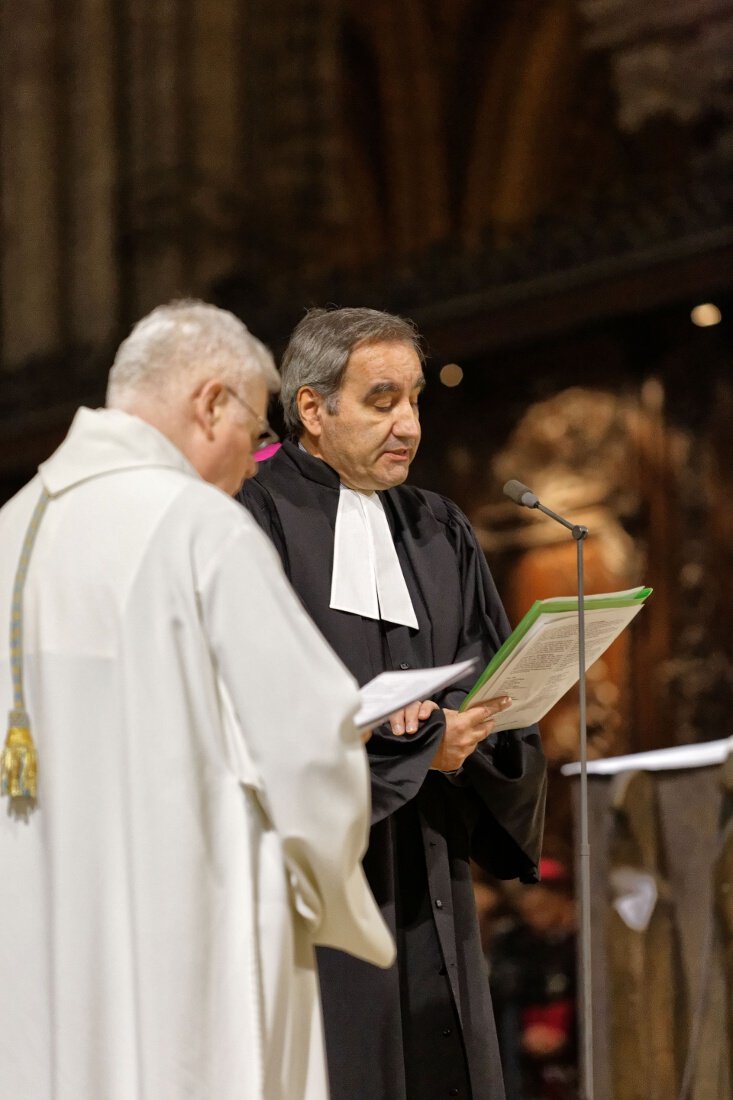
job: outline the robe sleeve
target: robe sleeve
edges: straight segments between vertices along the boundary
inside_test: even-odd
[[[498,877],[536,881],[541,848],[546,794],[546,763],[537,726],[493,734],[475,750],[452,781],[467,790],[464,802],[467,825],[472,831],[472,855],[484,869]],[[453,660],[458,661],[470,656],[478,656],[484,667],[510,632],[509,623],[484,556],[467,518],[453,502],[440,498],[446,510],[446,532],[456,555],[464,602],[462,641]],[[442,706],[457,709],[476,678],[472,674],[467,681],[451,688],[440,700]]]
[[[221,545],[201,581],[199,597],[203,624],[216,670],[223,709],[233,714],[234,742],[231,765],[242,785],[254,788],[263,813],[279,836],[297,911],[308,926],[312,942],[339,948],[383,967],[391,963],[395,949],[365,879],[361,863],[369,838],[369,776],[365,753],[352,718],[359,702],[355,682],[313,625],[290,588],[272,546],[243,511],[239,522]]]
[[[445,727],[445,718],[442,710],[438,710],[422,723],[415,734],[393,735],[388,723],[384,723],[374,730],[367,747],[371,776],[372,825],[387,817],[416,796],[422,787],[431,764],[439,748]]]

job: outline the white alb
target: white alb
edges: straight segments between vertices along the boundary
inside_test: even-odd
[[[242,507],[200,478],[179,451],[152,427],[119,411],[82,409],[63,445],[0,514],[0,708],[7,713],[12,699],[7,637],[11,585],[27,523],[43,484],[53,494],[35,544],[25,591],[25,693],[39,756],[38,809],[24,822],[0,809],[0,1026],[3,1088],[26,1100],[324,1100],[328,1094],[313,945],[330,944],[384,967],[393,959],[393,947],[359,865],[367,843],[369,788],[367,761],[352,719],[358,700],[355,683],[321,638],[287,585],[273,548]]]

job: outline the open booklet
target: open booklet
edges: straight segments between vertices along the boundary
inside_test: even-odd
[[[389,671],[381,673],[360,689],[361,704],[355,716],[355,724],[362,730],[374,727],[395,712],[415,701],[431,699],[436,692],[473,672],[477,663],[475,657],[449,666],[401,671]]]
[[[526,727],[539,721],[579,679],[578,634],[578,597],[556,597],[536,601],[481,674],[460,708],[464,710],[485,700],[504,695],[512,697],[513,703],[495,718],[495,731]],[[586,670],[594,663],[638,613],[653,589],[642,586],[628,590],[584,596]]]

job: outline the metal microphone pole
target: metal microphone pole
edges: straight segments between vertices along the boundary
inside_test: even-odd
[[[542,504],[531,490],[520,482],[512,480],[505,484],[503,492],[518,505],[537,509],[569,530],[576,542],[577,560],[579,698],[580,799],[580,842],[579,846],[581,890],[580,905],[581,925],[580,936],[583,985],[582,1038],[583,1059],[582,1070],[583,1100],[594,1100],[591,954],[591,916],[589,818],[587,772],[587,735],[584,602],[584,542],[588,534],[588,527],[574,524]]]

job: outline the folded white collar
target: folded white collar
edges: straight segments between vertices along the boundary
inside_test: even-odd
[[[330,607],[373,619],[380,619],[418,629],[417,620],[382,503],[377,493],[360,493],[341,484],[335,531]]]

